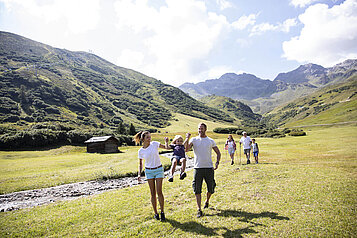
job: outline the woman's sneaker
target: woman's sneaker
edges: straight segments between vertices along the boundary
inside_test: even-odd
[[[187,176],[185,172],[183,172],[180,176],[180,180],[182,180]]]
[[[197,214],[197,218],[199,218],[203,216],[203,214],[201,210],[198,210]]]
[[[164,212],[161,212],[161,216],[160,220],[163,221],[165,221],[166,220]]]
[[[169,182],[173,182],[173,176],[170,176],[168,180]]]

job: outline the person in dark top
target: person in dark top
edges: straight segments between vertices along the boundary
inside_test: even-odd
[[[186,164],[185,145],[187,145],[188,139],[189,138],[184,139],[186,140],[184,141],[182,136],[177,134],[170,145],[170,146],[173,150],[173,156],[171,159],[172,164],[171,166],[170,173],[168,181],[173,183],[173,176],[177,165],[181,165],[180,178],[182,180],[187,176],[185,172]]]

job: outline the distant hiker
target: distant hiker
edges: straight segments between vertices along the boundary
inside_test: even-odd
[[[194,156],[194,177],[192,185],[196,198],[197,205],[198,209],[197,216],[198,217],[204,216],[201,209],[201,202],[202,184],[204,179],[207,185],[207,197],[205,203],[204,208],[208,208],[209,204],[209,200],[211,196],[214,192],[216,185],[214,178],[214,172],[218,167],[221,156],[221,154],[214,140],[210,138],[206,135],[207,125],[201,122],[198,126],[198,136],[190,139],[188,146],[186,148],[186,152],[190,150],[193,146]],[[214,150],[217,156],[217,160],[214,168],[212,160],[212,149]],[[187,133],[186,137],[189,138],[192,134]]]
[[[243,146],[244,153],[246,156],[247,160],[247,164],[250,164],[250,156],[251,144],[252,142],[250,137],[248,135],[247,137],[247,132],[244,131],[242,134],[244,135],[241,138],[239,143],[244,145]]]
[[[169,182],[173,182],[173,176],[177,165],[181,165],[180,178],[182,181],[186,176],[185,170],[186,166],[186,164],[185,145],[187,148],[188,138],[187,136],[184,142],[182,135],[176,135],[173,140],[170,146],[173,150],[173,156],[171,159],[171,163],[172,163],[170,171],[170,175],[168,180]]]
[[[258,163],[258,157],[259,151],[258,142],[257,144],[255,139],[252,139],[252,150],[254,158],[255,158],[255,162]]]
[[[141,173],[143,169],[143,164],[142,160],[145,159],[145,172],[148,182],[151,194],[151,201],[155,215],[154,216],[155,219],[163,221],[165,220],[164,207],[164,197],[162,191],[162,186],[164,175],[164,171],[159,155],[158,148],[164,148],[168,149],[168,139],[169,138],[165,137],[165,145],[163,145],[159,142],[155,141],[151,141],[151,136],[150,132],[146,131],[141,131],[134,136],[135,143],[139,145],[142,141],[142,146],[138,152],[139,163],[138,180],[141,181]],[[160,218],[157,210],[156,192],[157,194],[161,211]]]
[[[227,149],[231,159],[231,165],[235,164],[234,163],[234,154],[236,150],[236,144],[234,140],[232,135],[229,135],[227,140],[225,144],[225,146]]]

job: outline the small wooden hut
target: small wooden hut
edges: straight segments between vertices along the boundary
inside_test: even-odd
[[[93,137],[88,140],[84,142],[87,146],[87,152],[90,153],[117,153],[119,152],[118,148],[119,144],[118,138],[117,140],[114,136],[104,136],[100,137]]]

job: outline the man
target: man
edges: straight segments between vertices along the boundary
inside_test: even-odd
[[[207,185],[207,197],[205,203],[204,208],[208,208],[209,204],[209,200],[214,191],[216,184],[214,178],[214,172],[218,167],[221,156],[221,154],[214,140],[210,138],[206,135],[207,127],[203,122],[198,125],[198,136],[190,139],[188,146],[186,146],[186,152],[190,150],[193,146],[194,154],[194,179],[192,185],[195,193],[198,211],[197,213],[197,217],[202,217],[203,215],[201,208],[201,202],[202,184],[204,179]],[[214,168],[212,160],[212,149],[214,150],[217,156],[217,160]],[[187,133],[186,137],[190,138],[190,133]]]
[[[247,160],[247,164],[250,164],[250,153],[252,141],[250,137],[248,135],[247,137],[247,132],[244,131],[242,134],[244,135],[241,138],[239,143],[244,145],[243,146],[244,153],[246,156]]]

